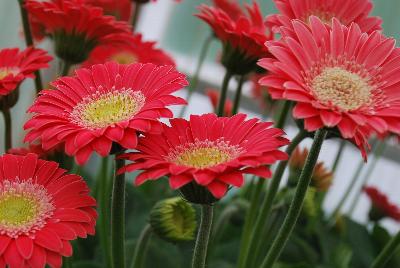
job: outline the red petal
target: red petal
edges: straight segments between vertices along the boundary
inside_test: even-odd
[[[251,174],[264,178],[270,178],[272,174],[269,168],[265,166],[259,166],[261,167],[252,168],[248,168],[243,171],[244,173]]]
[[[32,239],[26,236],[21,236],[16,239],[16,245],[19,252],[23,258],[28,259],[32,256],[33,251],[33,247],[34,243],[33,243]]]
[[[342,115],[331,111],[322,110],[321,109],[320,114],[321,119],[325,126],[329,127],[333,127],[337,125],[342,119]]]
[[[42,247],[35,245],[34,247],[32,256],[28,261],[31,267],[43,268],[45,266],[46,262],[46,252]]]
[[[62,243],[60,239],[56,233],[49,229],[45,228],[37,232],[35,236],[35,243],[47,249],[54,251],[60,251],[62,247]]]
[[[207,188],[212,194],[215,198],[219,199],[223,197],[227,191],[227,184],[223,183],[219,181],[214,181],[208,185],[207,184]]]
[[[215,178],[215,174],[211,172],[203,171],[198,171],[193,175],[195,180],[199,185],[203,185],[203,186],[207,185],[212,182]]]
[[[218,176],[218,180],[224,182],[224,183],[233,185],[237,187],[241,187],[243,185],[244,181],[243,174],[239,172],[231,172],[233,173],[229,173]]]
[[[182,175],[171,175],[169,179],[169,184],[172,189],[177,189],[187,184],[193,180],[190,176]]]

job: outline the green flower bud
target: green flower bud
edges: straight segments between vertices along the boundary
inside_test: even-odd
[[[152,227],[154,232],[161,238],[170,242],[189,241],[194,239],[197,225],[196,218],[196,213],[193,206],[179,197],[171,198],[160,201],[153,207],[150,213],[150,224]]]

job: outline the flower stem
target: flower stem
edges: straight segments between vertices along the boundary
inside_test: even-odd
[[[274,199],[278,191],[281,180],[287,165],[288,161],[280,161],[275,171],[266,195],[259,210],[257,210],[258,217],[256,217],[256,221],[252,228],[253,231],[251,232],[249,242],[244,248],[241,248],[241,251],[243,251],[244,257],[243,265],[238,267],[253,267],[249,263],[256,261],[256,256],[252,256],[256,253],[256,249],[259,247],[263,240],[259,236],[265,224],[265,221],[269,218]],[[301,130],[294,138],[286,149],[286,153],[290,156],[297,146],[306,138],[307,134],[306,130]]]
[[[277,120],[276,119],[275,127],[278,128],[283,128],[286,122],[287,116],[289,112],[291,106],[291,102],[289,101],[285,101],[283,104],[279,113],[279,116]]]
[[[125,175],[123,172],[122,174],[114,176],[112,197],[111,210],[111,238],[112,260],[112,268],[125,268],[125,226],[124,222],[125,218]],[[116,154],[115,165],[115,174],[124,164],[124,159],[118,159],[118,154]]]
[[[224,112],[225,102],[226,100],[229,83],[230,80],[233,75],[232,74],[229,70],[227,70],[223,80],[220,97],[218,106],[217,111],[217,115],[219,116],[223,116]]]
[[[206,267],[206,262],[208,243],[211,231],[212,226],[213,214],[213,206],[211,205],[205,204],[201,206],[201,220],[196,240],[192,262],[192,268],[202,268]]]
[[[300,176],[298,182],[294,196],[282,226],[270,249],[262,263],[261,268],[271,268],[278,258],[293,230],[301,211],[305,196],[310,183],[312,174],[320,153],[323,142],[325,139],[328,131],[325,129],[319,129],[315,134],[313,143]]]
[[[334,173],[335,173],[336,170],[340,161],[342,155],[345,147],[346,141],[347,140],[341,140],[338,151],[336,155],[335,159],[333,163],[331,172]]]
[[[250,201],[250,206],[246,213],[245,222],[242,233],[241,238],[240,250],[238,263],[238,267],[245,267],[244,265],[246,260],[248,251],[250,246],[250,240],[254,224],[253,224],[256,219],[258,211],[258,206],[261,192],[265,183],[265,179],[258,178],[257,182],[255,184],[254,188],[254,193],[252,193]]]
[[[148,246],[152,233],[152,229],[150,224],[147,224],[142,231],[137,241],[131,265],[130,267],[133,268],[142,268],[143,266],[146,255],[146,253]]]
[[[241,75],[238,82],[238,85],[235,96],[234,103],[232,110],[232,114],[236,114],[238,111],[239,106],[242,93],[242,88],[244,83],[246,79],[245,75]]]
[[[63,64],[62,73],[61,71],[61,76],[67,76],[69,73],[70,69],[72,65],[70,62],[66,61],[64,61]]]
[[[97,179],[98,189],[98,195],[97,197],[99,209],[99,220],[98,225],[101,247],[102,245],[103,254],[107,267],[111,267],[111,250],[109,247],[109,227],[108,223],[109,215],[109,202],[107,202],[109,198],[109,189],[107,188],[108,182],[108,174],[109,176],[108,167],[108,157],[102,158],[100,173]]]
[[[212,39],[213,41],[214,35],[210,34],[204,41],[202,45],[200,53],[195,71],[193,76],[190,81],[190,83],[187,89],[188,90],[188,94],[185,100],[189,103],[193,94],[193,93],[197,87],[197,86],[199,79],[200,72],[205,61]],[[179,118],[183,117],[187,108],[187,105],[186,105],[182,107],[182,108],[179,115]]]
[[[30,26],[28,14],[24,6],[24,0],[20,0],[18,1],[19,3],[21,16],[26,45],[27,47],[32,46],[33,46],[33,40],[31,31]],[[37,94],[43,89],[41,75],[39,70],[35,71],[35,80],[34,78],[35,84],[36,92]]]
[[[135,3],[134,8],[134,12],[132,18],[131,24],[132,28],[132,31],[135,32],[137,26],[137,22],[138,23],[141,11],[142,4],[140,3]]]
[[[357,205],[364,187],[368,182],[374,170],[386,147],[386,145],[385,141],[381,141],[378,145],[375,151],[373,159],[369,165],[365,176],[364,176],[360,186],[351,203],[351,204],[348,215],[352,215]]]
[[[374,261],[371,266],[371,268],[383,268],[385,265],[395,253],[400,243],[400,232],[398,232],[386,245],[383,250],[382,250]]]
[[[4,122],[5,138],[4,142],[5,148],[5,152],[6,154],[8,150],[12,148],[12,122],[11,118],[10,109],[7,107],[3,107],[2,114],[3,112]]]

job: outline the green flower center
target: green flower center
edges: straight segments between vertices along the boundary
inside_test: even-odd
[[[145,96],[139,91],[126,90],[114,91],[116,90],[102,94],[97,93],[85,99],[75,107],[71,114],[72,121],[81,126],[92,129],[107,127],[129,119],[135,115],[143,106],[145,102]]]
[[[46,189],[41,185],[32,183],[32,180],[24,181],[12,181],[4,180],[0,186],[0,233],[5,234],[11,237],[15,238],[21,235],[28,235],[42,228],[46,224],[46,220],[52,215],[55,208],[51,202],[51,198],[47,193]]]

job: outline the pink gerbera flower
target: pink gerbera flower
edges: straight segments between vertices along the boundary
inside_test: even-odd
[[[89,67],[95,64],[99,64],[104,63],[110,61],[114,61],[121,64],[140,63],[153,63],[157,65],[170,65],[175,66],[175,62],[167,53],[162,50],[155,47],[156,42],[147,42],[142,40],[142,34],[134,34],[133,39],[130,44],[123,45],[119,46],[100,46],[94,49],[89,56],[88,60],[83,63],[81,67]]]
[[[252,71],[256,68],[256,62],[259,58],[269,56],[268,50],[264,45],[265,42],[273,39],[273,33],[264,25],[265,21],[258,4],[254,1],[252,6],[245,4],[247,14],[244,9],[238,18],[231,17],[231,15],[226,13],[224,9],[202,5],[199,7],[200,12],[196,16],[208,23],[217,37],[223,44],[223,52],[221,61],[228,70],[235,74],[245,74]],[[239,16],[237,14],[233,16]]]
[[[399,49],[395,47],[395,40],[385,37],[377,31],[371,34],[363,33],[357,24],[353,24],[349,27],[340,24],[337,19],[333,19],[332,27],[325,24],[318,17],[312,16],[308,25],[298,20],[293,20],[291,28],[282,27],[282,40],[268,43],[267,46],[276,59],[268,58],[261,60],[259,64],[271,73],[260,80],[261,84],[267,86],[272,98],[290,100],[296,103],[293,112],[295,118],[304,120],[304,126],[307,131],[314,131],[323,127],[334,128],[344,138],[354,140],[363,152],[368,138],[373,132],[382,133],[392,132],[400,134],[400,73]]]
[[[31,47],[21,51],[17,48],[7,48],[0,51],[0,95],[8,95],[11,91],[15,90],[24,79],[29,78],[34,78],[34,72],[40,69],[46,68],[50,65],[47,64],[52,60],[52,57],[47,54],[47,52],[41,49],[36,49]]]
[[[75,156],[77,163],[83,165],[94,150],[102,156],[109,155],[113,141],[125,148],[134,149],[137,144],[137,133],[142,132],[152,132],[161,130],[157,119],[161,117],[173,117],[172,112],[166,107],[170,105],[187,103],[182,99],[171,94],[188,84],[184,75],[178,72],[171,66],[158,67],[152,64],[136,64],[124,65],[111,62],[105,64],[94,65],[89,69],[83,68],[76,71],[75,77],[61,77],[51,84],[58,90],[44,90],[28,111],[35,114],[25,125],[25,129],[30,129],[24,140],[32,142],[35,140],[40,139],[44,149],[48,150],[60,144],[65,144],[65,151],[68,155]]]
[[[376,30],[381,30],[382,19],[374,16],[369,16],[374,6],[370,0],[309,0],[305,1],[289,0],[274,0],[276,6],[280,13],[268,16],[267,21],[267,25],[271,27],[275,32],[279,32],[279,27],[282,26],[290,27],[292,19],[299,19],[306,23],[308,23],[310,15],[316,16],[325,23],[330,24],[333,18],[337,19],[344,25],[349,26],[353,22],[358,24],[362,32],[371,33]]]
[[[164,125],[161,134],[147,135],[140,139],[136,152],[125,154],[126,158],[135,162],[122,168],[119,172],[130,172],[138,170],[144,171],[136,177],[135,185],[140,185],[148,180],[154,180],[168,175],[171,188],[178,189],[192,183],[202,186],[209,190],[215,198],[222,198],[230,185],[241,187],[243,183],[243,174],[253,174],[265,178],[270,177],[271,173],[267,166],[279,160],[284,160],[288,158],[286,154],[278,150],[281,146],[288,144],[288,140],[283,137],[284,133],[281,129],[271,128],[272,122],[261,122],[257,119],[246,120],[246,115],[240,114],[230,117],[218,117],[214,114],[207,114],[199,116],[192,115],[189,121],[182,119],[170,119],[171,126]]]
[[[83,0],[53,0],[49,2],[44,2],[36,0],[27,0],[25,6],[32,18],[31,23],[37,23],[41,24],[33,27],[36,33],[40,33],[39,29],[44,29],[44,34],[49,36],[53,39],[57,56],[70,64],[75,64],[80,63],[87,59],[90,52],[98,45],[128,43],[132,40],[130,27],[125,21],[118,21],[112,16],[104,15],[102,8],[97,7],[85,4]]]
[[[370,199],[372,204],[372,208],[369,215],[371,220],[379,220],[385,217],[388,217],[393,219],[396,221],[400,222],[400,208],[394,204],[390,202],[387,196],[374,187],[365,187],[363,191],[367,194]]]
[[[31,154],[20,156],[6,154],[0,157],[0,267],[43,267],[47,264],[53,267],[61,267],[62,261],[62,256],[68,257],[72,255],[72,247],[69,241],[79,238],[86,238],[88,234],[94,235],[97,215],[95,210],[96,202],[89,194],[89,189],[85,182],[80,176],[72,174],[65,174],[65,170],[59,168],[57,163],[38,159],[37,155]]]

